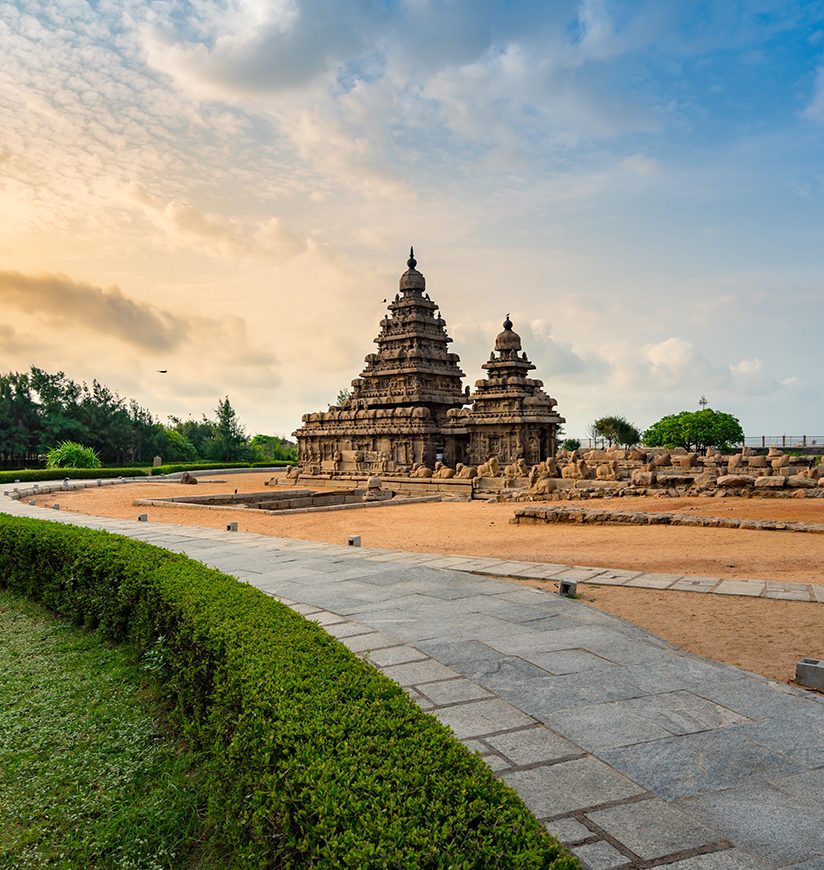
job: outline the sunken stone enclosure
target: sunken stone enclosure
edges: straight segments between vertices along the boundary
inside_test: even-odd
[[[480,465],[492,457],[500,464],[538,463],[556,453],[558,426],[565,421],[554,409],[557,402],[542,390],[542,381],[526,376],[535,368],[521,348],[521,340],[507,316],[488,361],[483,365],[488,377],[476,381],[476,392],[463,388],[459,357],[447,349],[451,340],[438,305],[429,298],[424,277],[418,270],[412,250],[405,271],[400,279],[399,290],[380,323],[377,352],[366,355],[364,372],[352,382],[351,398],[325,412],[307,413],[296,435],[300,468],[308,474],[410,474],[422,477],[461,475],[462,466]]]

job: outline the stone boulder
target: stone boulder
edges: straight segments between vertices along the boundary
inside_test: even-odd
[[[782,475],[778,475],[774,476],[760,476],[755,479],[755,487],[758,489],[776,489],[783,488],[786,483],[786,478]]]
[[[755,455],[747,457],[747,466],[750,468],[764,468],[768,467],[767,458],[766,456],[758,455]]]
[[[656,455],[653,461],[654,467],[668,467],[672,466],[672,459],[671,454],[667,452],[668,453],[664,453]]]
[[[195,485],[199,483],[196,477],[187,471],[183,473],[178,482],[182,484],[191,485]]]
[[[632,472],[631,479],[632,484],[636,486],[647,487],[655,486],[657,480],[657,476],[655,472],[651,470],[647,471],[641,470],[636,470]]]
[[[694,453],[677,454],[673,454],[672,461],[673,466],[680,468],[687,468],[696,467],[698,463],[698,459],[697,454],[693,452]]]
[[[802,474],[790,475],[786,480],[788,486],[796,488],[816,488],[819,482],[814,478],[808,475]]]
[[[735,454],[729,458],[727,465],[728,471],[732,473],[744,467],[744,460],[741,454]]]
[[[733,488],[750,487],[755,485],[755,477],[743,474],[729,474],[718,477],[716,481],[716,485],[721,488]]]
[[[790,456],[782,455],[777,457],[770,459],[770,464],[773,469],[785,468],[790,466]]]

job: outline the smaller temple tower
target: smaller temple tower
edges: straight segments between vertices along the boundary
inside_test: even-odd
[[[501,464],[510,464],[522,459],[528,464],[534,464],[555,455],[557,444],[557,428],[565,421],[554,409],[558,402],[543,391],[543,381],[526,376],[535,367],[522,350],[521,339],[507,315],[489,358],[481,367],[487,371],[487,377],[476,381],[476,390],[471,396],[472,407],[449,414],[451,432],[457,443],[464,436],[468,441],[466,460],[469,464],[480,464],[495,455]]]

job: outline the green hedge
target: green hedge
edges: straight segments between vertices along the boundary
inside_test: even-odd
[[[68,476],[71,480],[90,479],[104,479],[122,477],[134,477],[145,476],[149,473],[150,469],[138,467],[130,467],[126,468],[68,468],[30,469],[0,472],[0,484],[12,483],[16,481],[25,482],[49,480],[62,480]]]
[[[211,797],[210,813],[241,867],[539,867],[569,870],[579,865],[542,828],[517,797],[439,723],[419,710],[398,686],[361,661],[319,627],[259,591],[188,558],[126,538],[60,524],[0,515],[0,582],[88,626],[99,626],[111,640],[131,639],[151,667],[165,674],[175,723],[204,756]]]
[[[251,462],[251,468],[281,467],[287,467],[296,465],[296,460],[270,460],[272,461]]]

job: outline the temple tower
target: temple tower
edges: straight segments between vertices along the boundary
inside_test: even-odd
[[[487,377],[476,381],[476,389],[470,398],[473,408],[449,415],[456,436],[465,433],[468,438],[467,461],[477,465],[494,454],[503,465],[522,459],[528,464],[534,464],[555,454],[557,443],[557,427],[565,421],[554,409],[558,402],[542,391],[543,381],[526,376],[536,368],[522,350],[521,339],[507,315],[489,358],[481,367],[487,371]]]
[[[298,440],[300,461],[328,471],[393,471],[411,467],[415,462],[433,467],[436,459],[454,460],[443,433],[448,411],[459,408],[468,400],[461,383],[464,375],[459,366],[459,357],[447,349],[451,341],[438,305],[427,295],[425,278],[416,268],[414,253],[411,248],[406,271],[401,275],[398,292],[380,323],[380,331],[375,340],[377,351],[366,356],[364,370],[352,383],[351,398],[327,412],[304,415],[302,427],[294,433]]]

